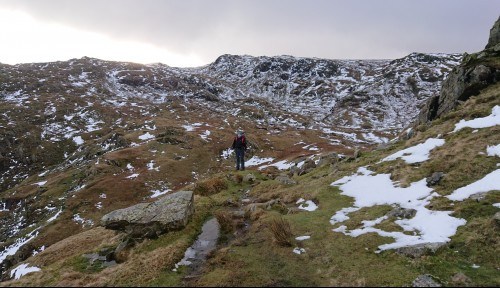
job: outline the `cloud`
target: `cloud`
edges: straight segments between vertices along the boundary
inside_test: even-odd
[[[267,0],[242,1],[236,0],[185,0],[181,1],[163,0],[89,0],[83,1],[48,0],[44,1],[26,0],[0,0],[0,6],[18,9],[25,11],[40,21],[62,24],[82,30],[97,32],[108,37],[122,41],[144,42],[177,54],[197,54],[206,64],[222,54],[279,55],[287,54],[297,56],[327,58],[397,58],[412,52],[473,52],[481,50],[487,42],[489,30],[498,16],[499,2],[494,0],[475,1],[471,0],[411,1],[389,0],[377,1],[363,0],[343,1],[321,0],[310,1],[290,0],[285,1]]]

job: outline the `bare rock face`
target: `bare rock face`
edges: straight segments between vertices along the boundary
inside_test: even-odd
[[[481,90],[500,81],[500,65],[498,65],[498,59],[500,56],[500,18],[495,23],[490,32],[490,38],[485,50],[478,53],[464,56],[462,63],[454,68],[449,74],[447,79],[442,84],[442,88],[440,94],[433,97],[428,100],[420,111],[416,125],[424,124],[450,112],[462,102],[468,100],[471,96],[478,95]]]
[[[102,217],[101,221],[101,225],[108,229],[123,231],[127,233],[134,238],[155,238],[164,233],[174,230],[179,230],[186,226],[191,216],[194,212],[194,200],[192,191],[182,191],[168,195],[152,203],[142,203],[126,208],[113,211]]]
[[[486,49],[493,47],[500,43],[500,17],[499,17],[490,30],[490,34],[488,43],[485,48]]]

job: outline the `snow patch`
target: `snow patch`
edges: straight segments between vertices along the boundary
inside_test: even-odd
[[[302,241],[310,239],[311,236],[301,236],[294,238],[298,241]]]
[[[262,165],[261,164],[270,162],[274,160],[275,159],[270,157],[266,158],[261,158],[257,156],[253,156],[252,158],[245,162],[245,166],[247,167],[254,166]]]
[[[234,150],[230,148],[227,149],[222,151],[221,157],[224,159],[228,159],[234,152]]]
[[[384,158],[381,162],[390,161],[399,158],[403,159],[407,163],[409,164],[421,162],[428,160],[429,158],[430,151],[437,147],[441,146],[445,144],[445,139],[428,138],[424,143],[419,144],[415,146],[404,149]]]
[[[188,132],[190,132],[195,131],[196,127],[198,127],[204,125],[200,123],[196,123],[192,124],[182,125],[183,128]]]
[[[298,208],[302,210],[305,210],[310,212],[314,211],[318,209],[318,207],[313,201],[309,200],[308,200],[304,202],[306,203],[302,203]]]
[[[456,190],[450,195],[446,196],[449,199],[455,201],[462,201],[474,194],[483,192],[487,192],[495,190],[500,190],[500,169],[498,169],[488,174],[481,179],[475,182],[463,187]]]
[[[73,141],[74,141],[76,145],[81,145],[85,142],[84,141],[81,136],[75,136],[74,138],[73,136]]]
[[[302,254],[306,252],[304,248],[301,248],[297,247],[293,249],[293,253],[298,254],[298,255]]]
[[[47,220],[47,223],[49,223],[55,220],[59,217],[62,212],[62,207],[56,214]]]
[[[156,137],[148,132],[138,137],[141,140],[145,141],[146,140],[153,139]]]
[[[487,149],[487,155],[490,156],[496,156],[500,157],[500,144],[499,144],[495,146],[488,146]]]
[[[41,182],[37,182],[32,185],[37,185],[41,187],[42,186],[43,186],[48,182],[46,181],[39,181]]]
[[[35,266],[31,267],[29,267],[29,263],[24,263],[26,264],[22,264],[11,270],[11,272],[10,277],[14,277],[15,280],[17,280],[21,278],[23,276],[30,273],[37,272],[41,271],[41,269]]]
[[[500,125],[500,106],[496,105],[492,110],[492,114],[488,116],[482,118],[478,118],[471,120],[467,121],[463,119],[458,122],[460,123],[455,124],[455,128],[453,132],[456,132],[466,127],[475,128],[484,128],[496,126],[496,125]]]
[[[150,197],[150,198],[154,198],[167,194],[169,192],[174,191],[170,189],[166,189],[164,190],[154,190],[150,191],[153,193]]]
[[[353,237],[368,233],[376,233],[381,236],[394,238],[395,242],[379,246],[380,250],[392,249],[424,243],[445,242],[451,241],[449,237],[454,236],[459,226],[465,225],[466,221],[462,219],[451,217],[452,211],[432,211],[426,208],[432,198],[440,196],[427,186],[425,179],[413,183],[408,187],[404,188],[396,186],[390,178],[390,174],[381,174],[375,175],[366,168],[358,169],[358,173],[353,175],[344,177],[332,183],[331,186],[338,186],[343,195],[354,197],[354,206],[343,209],[335,214],[330,221],[333,225],[348,219],[347,214],[365,207],[370,207],[378,205],[390,205],[417,210],[416,215],[410,219],[395,220],[395,223],[402,227],[405,231],[412,231],[414,235],[409,235],[399,232],[388,232],[372,227],[388,218],[383,217],[370,221],[363,221],[363,227],[349,231],[345,225],[332,230]]]

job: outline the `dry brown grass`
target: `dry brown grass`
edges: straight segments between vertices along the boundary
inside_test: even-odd
[[[46,266],[56,262],[73,256],[78,255],[94,250],[98,247],[106,245],[111,246],[117,244],[121,236],[114,231],[106,229],[102,227],[98,227],[93,229],[74,235],[56,243],[34,257],[31,261],[34,265]]]
[[[225,233],[229,233],[233,231],[234,231],[234,227],[232,218],[231,213],[227,211],[223,211],[219,210],[214,213],[215,216],[220,226],[221,231]]]
[[[227,183],[224,179],[217,177],[216,178],[212,178],[205,181],[200,182],[196,184],[194,189],[194,193],[197,194],[204,196],[208,196],[219,193],[220,192],[228,187]]]
[[[268,226],[272,233],[273,237],[273,241],[280,246],[284,246],[287,247],[292,246],[293,242],[293,235],[291,231],[291,227],[289,222],[285,219],[281,217],[277,218],[275,218],[269,221],[269,222]]]

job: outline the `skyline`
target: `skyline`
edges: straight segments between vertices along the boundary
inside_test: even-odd
[[[106,60],[134,62],[147,64],[160,62],[170,66],[183,67],[201,66],[211,63],[220,55],[227,54],[261,56],[274,56],[285,55],[331,59],[394,59],[403,57],[413,52],[430,53],[472,53],[482,50],[487,42],[490,28],[498,17],[500,2],[492,0],[474,1],[470,0],[410,1],[391,0],[375,1],[358,0],[352,1],[329,1],[323,0],[309,1],[291,0],[287,1],[267,0],[246,1],[230,0],[205,1],[199,0],[169,1],[151,0],[135,1],[131,0],[83,1],[48,0],[41,1],[25,0],[0,0],[0,38],[4,44],[0,46],[0,63],[10,64],[40,62],[63,61],[84,56]]]

